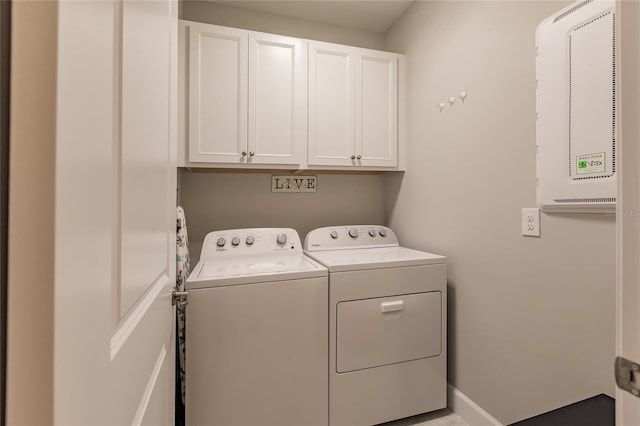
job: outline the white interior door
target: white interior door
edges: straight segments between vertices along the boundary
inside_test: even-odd
[[[168,0],[144,1],[60,2],[58,13],[57,139],[56,164],[54,372],[54,424],[168,425],[174,422],[174,314],[170,294],[175,281],[176,100],[177,42],[177,2]]]
[[[618,36],[620,49],[620,86],[618,92],[620,96],[620,120],[619,124],[620,136],[620,166],[618,180],[617,239],[618,278],[617,276],[617,355],[640,364],[640,263],[637,259],[640,255],[640,177],[638,173],[640,161],[640,122],[638,118],[640,111],[640,39],[640,4],[635,1],[620,1],[618,5],[618,15],[620,24]],[[640,398],[617,388],[616,395],[616,424],[621,426],[640,425]],[[640,385],[640,375],[637,371],[634,375],[635,386]]]

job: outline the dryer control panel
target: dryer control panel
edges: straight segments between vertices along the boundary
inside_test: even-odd
[[[302,247],[299,236],[296,230],[289,228],[248,228],[241,229],[214,231],[207,234],[204,241],[200,258],[201,261],[229,259],[230,258],[252,257],[265,255],[274,256],[302,255]]]
[[[310,231],[305,238],[304,245],[304,250],[311,251],[334,250],[345,249],[366,248],[394,247],[399,245],[396,235],[390,228],[379,225],[349,225],[345,226],[336,226],[320,228]]]

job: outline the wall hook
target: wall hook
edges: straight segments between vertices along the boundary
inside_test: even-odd
[[[467,93],[463,91],[463,92],[460,93],[458,97],[460,98],[463,103],[464,103],[465,100],[467,96]]]
[[[450,97],[448,100],[449,103],[452,108],[455,102],[455,98],[454,97]]]
[[[442,102],[438,104],[437,107],[440,111],[441,113],[444,108],[445,108],[445,104],[446,103]]]

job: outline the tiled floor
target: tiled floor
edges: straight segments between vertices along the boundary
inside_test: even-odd
[[[391,422],[385,423],[378,426],[470,426],[463,421],[460,417],[447,408],[442,410],[406,418]]]

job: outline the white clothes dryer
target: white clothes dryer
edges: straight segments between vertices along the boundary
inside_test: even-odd
[[[329,424],[333,426],[372,425],[439,409],[446,407],[447,382],[446,377],[446,257],[400,247],[394,231],[384,226],[355,225],[327,227],[313,230],[306,236],[304,244],[305,253],[329,269]]]
[[[298,233],[292,229],[255,228],[211,232],[205,238],[200,259],[187,281],[188,300],[186,326],[186,423],[190,425],[272,425],[276,426],[326,425],[328,421],[328,340],[327,269],[304,255]]]

